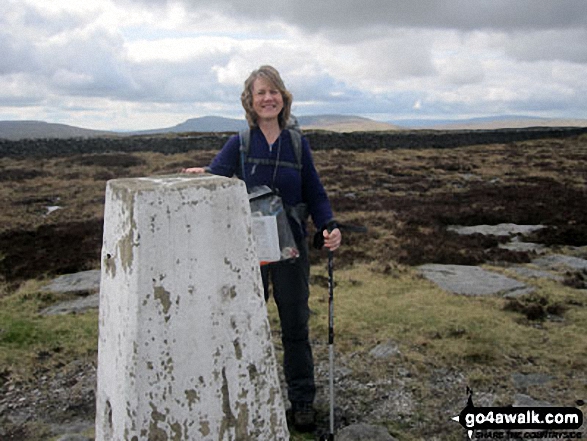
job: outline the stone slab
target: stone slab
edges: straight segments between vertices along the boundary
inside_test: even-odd
[[[335,439],[338,441],[397,441],[396,438],[392,437],[384,427],[365,424],[353,424],[342,429],[336,434]]]
[[[391,341],[387,341],[387,342],[379,344],[372,349],[369,353],[372,357],[377,358],[390,358],[401,354],[399,347],[395,342]]]
[[[508,250],[510,251],[519,252],[542,253],[547,249],[544,245],[535,243],[527,242],[520,242],[516,236],[514,239],[507,243],[498,245],[499,248]]]
[[[516,389],[525,389],[529,387],[536,386],[540,386],[548,383],[556,379],[549,374],[539,373],[524,374],[524,373],[515,372],[511,376],[512,382]]]
[[[41,311],[41,315],[45,315],[49,316],[54,315],[77,314],[84,313],[91,310],[95,310],[99,308],[99,294],[94,294],[78,299],[62,302],[44,309]]]
[[[548,271],[535,269],[522,266],[515,266],[509,269],[522,277],[528,278],[553,280],[554,281],[561,282],[565,279],[561,275]]]
[[[457,265],[427,264],[418,267],[422,275],[427,279],[436,284],[441,288],[452,293],[475,296],[490,295],[498,294],[525,293],[529,292],[531,288],[521,282],[496,273],[485,270],[480,267]]]
[[[462,235],[468,235],[477,234],[499,236],[510,236],[519,234],[524,235],[545,228],[545,225],[519,225],[511,223],[502,223],[504,224],[490,225],[464,226],[449,226],[446,230],[455,232]]]
[[[99,291],[101,272],[100,270],[91,270],[70,274],[65,274],[54,279],[47,285],[43,287],[43,291],[62,293],[83,294],[95,292]]]
[[[539,266],[543,268],[555,269],[587,270],[587,260],[580,258],[572,256],[557,254],[541,257],[532,261],[532,263]]]

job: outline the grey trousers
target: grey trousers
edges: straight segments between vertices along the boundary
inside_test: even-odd
[[[291,402],[313,402],[316,393],[313,356],[309,338],[309,328],[308,324],[310,311],[308,306],[309,290],[309,267],[307,242],[303,240],[298,246],[301,255],[296,259],[264,265],[261,269],[266,301],[269,297],[269,283],[272,283],[274,297],[279,313],[282,335],[282,342],[284,350],[284,371],[288,389],[288,397]]]

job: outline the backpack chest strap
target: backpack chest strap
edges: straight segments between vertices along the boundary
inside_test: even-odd
[[[296,163],[282,160],[277,161],[273,159],[263,158],[259,158],[247,157],[243,160],[247,163],[261,165],[275,166],[282,167],[287,167],[295,169],[299,171],[302,167],[301,164]]]
[[[288,129],[290,135],[296,162],[278,160],[278,161],[265,158],[253,158],[249,157],[249,151],[251,139],[251,133],[250,129],[239,132],[240,152],[240,160],[238,176],[245,180],[245,163],[249,163],[263,165],[268,165],[278,167],[286,167],[295,169],[301,173],[302,167],[302,143],[300,129]]]

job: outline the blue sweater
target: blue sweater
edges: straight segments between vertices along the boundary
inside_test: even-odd
[[[301,172],[293,168],[281,166],[276,167],[274,162],[270,165],[245,163],[245,182],[248,188],[263,185],[276,189],[286,205],[294,207],[301,203],[307,204],[308,210],[317,229],[321,230],[333,217],[331,206],[328,198],[314,165],[309,144],[306,138],[302,136],[302,168]],[[283,129],[278,140],[270,147],[260,128],[251,129],[250,143],[248,157],[253,158],[276,160],[279,151],[279,160],[293,163],[297,163],[289,131]],[[239,135],[235,135],[229,139],[207,169],[212,173],[221,176],[231,177],[240,172],[240,164],[241,160]],[[306,235],[305,225],[302,225],[302,231],[295,227],[291,221],[294,235],[297,241]]]

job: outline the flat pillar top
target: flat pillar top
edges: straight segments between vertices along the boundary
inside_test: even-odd
[[[114,188],[122,188],[134,191],[147,191],[170,188],[179,189],[191,187],[202,187],[212,189],[219,185],[224,185],[233,183],[238,185],[239,180],[210,174],[176,174],[174,175],[166,175],[145,177],[133,178],[126,178],[116,179],[108,181],[108,185]]]

